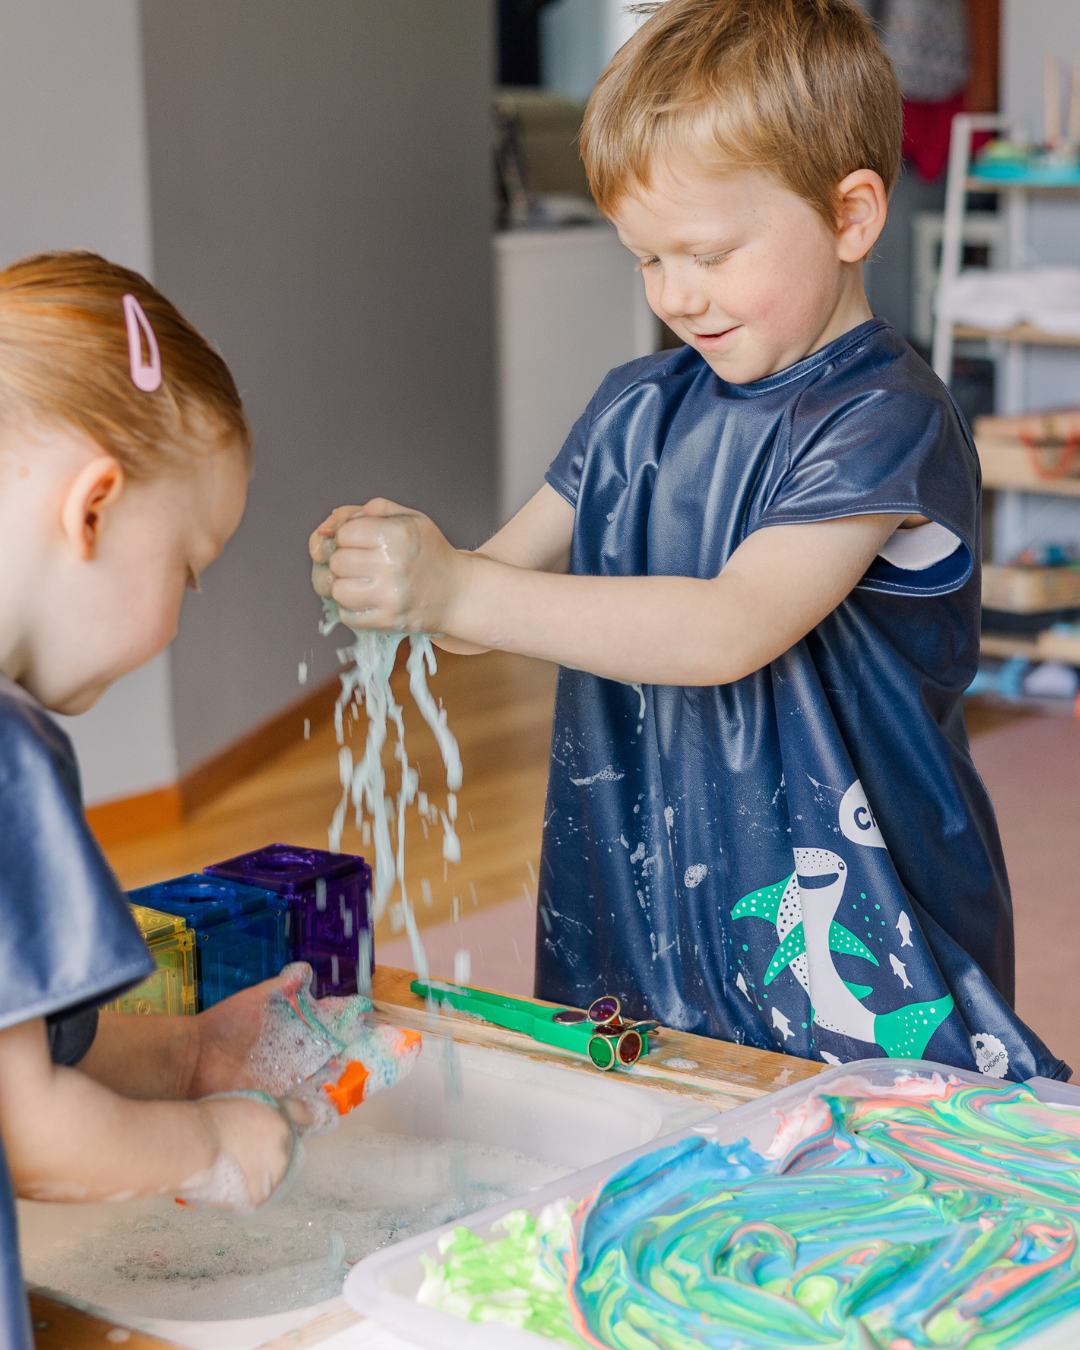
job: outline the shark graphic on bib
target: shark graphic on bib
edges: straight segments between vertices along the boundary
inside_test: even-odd
[[[859,957],[873,969],[873,980],[889,979],[902,989],[911,987],[903,963],[890,956],[891,970],[886,971],[868,947],[836,918],[848,878],[847,864],[837,853],[825,849],[794,848],[795,872],[777,883],[745,895],[732,909],[732,920],[755,918],[775,926],[778,944],[762,980],[767,987],[788,967],[810,1000],[813,1022],[821,1028],[883,1049],[889,1058],[921,1058],[931,1037],[953,1010],[951,995],[905,1005],[890,1012],[876,1014],[862,1001],[875,990],[873,985],[854,985],[843,979],[833,960],[835,952]],[[780,1026],[773,1008],[773,1025]]]

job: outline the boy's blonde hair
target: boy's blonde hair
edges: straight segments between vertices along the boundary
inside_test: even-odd
[[[0,429],[63,425],[80,432],[117,459],[132,479],[145,479],[167,468],[181,467],[196,449],[238,444],[250,463],[252,439],[237,388],[224,360],[156,289],[140,275],[89,252],[55,252],[27,257],[0,272]],[[154,331],[161,357],[162,383],[154,392],[143,392],[133,383],[123,296],[134,294]]]
[[[649,185],[653,165],[687,154],[721,169],[753,169],[768,173],[807,202],[835,229],[837,225],[837,186],[849,174],[861,168],[877,171],[890,193],[899,174],[902,137],[901,97],[893,69],[865,14],[850,0],[665,0],[614,57],[589,100],[581,135],[581,152],[596,202],[610,216],[625,196]]]

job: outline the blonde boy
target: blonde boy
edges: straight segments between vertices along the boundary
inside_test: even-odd
[[[883,1054],[929,1058],[1010,1078],[1069,1072],[1012,1013],[1013,947],[1010,896],[991,804],[970,760],[961,706],[979,651],[979,472],[972,442],[946,390],[886,321],[871,316],[861,268],[880,233],[899,166],[902,109],[894,75],[867,20],[849,0],[666,0],[618,54],[592,94],[581,145],[596,199],[640,264],[650,305],[687,345],[612,371],[575,427],[537,496],[479,552],[454,551],[428,518],[381,500],[337,511],[312,539],[318,582],[360,627],[441,632],[452,651],[500,648],[560,662],[539,891],[537,995],[581,1007],[605,992],[670,1026],[833,1063]]]

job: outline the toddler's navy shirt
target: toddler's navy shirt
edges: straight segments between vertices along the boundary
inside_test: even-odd
[[[98,1006],[154,972],[155,965],[131,915],[125,896],[87,825],[82,810],[78,770],[69,739],[26,691],[0,676],[0,1031],[36,1017],[45,1017],[54,1061],[75,1064],[93,1041]],[[25,1300],[19,1279],[15,1214],[7,1169],[0,1156],[0,1344],[22,1347],[26,1336]]]
[[[730,684],[711,687],[629,686],[563,667],[559,672],[539,885],[536,994],[580,1008],[602,994],[617,994],[627,1011],[682,1030],[833,1063],[875,1056],[926,1058],[1011,1079],[1069,1072],[1014,1014],[1012,904],[993,809],[970,758],[961,699],[978,663],[980,588],[979,468],[973,444],[945,388],[886,322],[875,318],[786,370],[751,384],[727,385],[691,347],[632,363],[609,374],[547,474],[547,481],[576,508],[570,571],[586,575],[715,577],[741,542],[756,529],[874,513],[923,514],[959,540],[951,554],[917,571],[877,558],[849,596],[800,642],[763,669]]]

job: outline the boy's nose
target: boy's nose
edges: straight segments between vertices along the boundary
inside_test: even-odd
[[[705,312],[709,305],[709,299],[695,283],[695,279],[682,273],[679,269],[665,270],[658,299],[661,308],[671,317],[682,319],[697,316]]]

